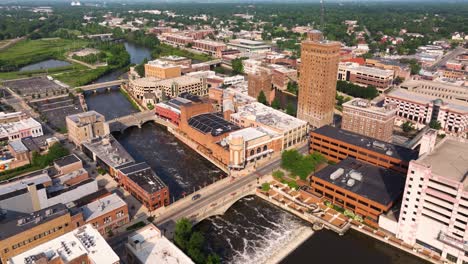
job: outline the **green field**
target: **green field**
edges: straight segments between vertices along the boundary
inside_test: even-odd
[[[73,63],[72,65],[61,67],[54,68],[46,70],[46,69],[41,70],[29,71],[25,71],[19,72],[21,71],[7,72],[0,72],[0,79],[8,80],[13,79],[25,78],[39,75],[43,75],[47,73],[49,75],[59,74],[69,72],[77,71],[87,69],[86,67],[82,65],[77,63]]]
[[[52,39],[24,40],[0,52],[0,71],[16,70],[26,65],[49,59],[63,59],[68,51],[78,49],[86,46],[88,42],[84,40],[72,40],[56,38]]]
[[[100,67],[96,69],[90,69],[83,66],[83,68],[79,70],[65,72],[63,73],[52,74],[51,76],[60,81],[69,85],[73,87],[77,86],[81,86],[89,83],[97,79],[101,76],[105,74],[109,69],[106,67]]]

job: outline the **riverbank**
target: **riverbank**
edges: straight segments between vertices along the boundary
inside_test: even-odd
[[[279,263],[284,259],[292,252],[296,250],[299,247],[311,237],[313,236],[314,232],[311,227],[305,226],[295,230],[291,236],[292,240],[288,243],[284,245],[264,262],[262,263],[265,264],[274,264]]]

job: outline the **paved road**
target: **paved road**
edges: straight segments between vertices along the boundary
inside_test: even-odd
[[[457,47],[452,51],[443,56],[440,60],[433,64],[430,68],[430,70],[436,70],[438,67],[443,66],[448,62],[448,61],[453,59],[459,55],[464,53],[468,51],[462,47]]]
[[[191,202],[180,208],[177,211],[169,213],[159,217],[155,220],[156,224],[164,228],[169,227],[181,218],[190,216],[196,213],[199,209],[204,207],[224,197],[228,197],[231,193],[240,191],[244,188],[251,184],[256,184],[257,178],[269,173],[274,170],[279,168],[281,161],[279,157],[272,162],[258,169],[254,172],[246,176],[242,176],[238,178],[232,183],[226,186],[224,186],[219,190],[203,196],[196,201]],[[308,145],[305,145],[298,150],[302,153],[307,153],[308,149]]]

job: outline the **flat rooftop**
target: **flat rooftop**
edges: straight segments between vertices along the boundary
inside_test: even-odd
[[[413,160],[418,158],[418,151],[406,148],[396,145],[378,140],[355,133],[348,131],[340,129],[328,125],[317,129],[311,132],[318,134],[353,145],[366,149],[391,157],[405,161]]]
[[[122,207],[126,207],[128,205],[116,194],[114,193],[104,197],[85,205],[81,207],[83,214],[85,222],[88,222],[100,216],[104,215]]]
[[[47,183],[53,181],[50,177],[47,172],[36,175],[30,176],[9,181],[0,183],[0,200],[2,200],[3,195],[14,192],[18,190],[26,189],[29,185],[37,185]]]
[[[271,130],[261,127],[255,127],[257,128],[251,127],[246,127],[248,128],[241,129],[234,132],[230,133],[230,138],[237,137],[243,137],[244,141],[249,141],[266,136],[274,137],[279,136],[279,134]]]
[[[442,100],[444,106],[453,111],[464,113],[468,113],[468,103],[460,101],[441,99],[439,97],[413,92],[400,88],[396,88],[387,94],[386,97],[395,98],[406,101],[409,101],[424,105],[431,103],[436,100]]]
[[[133,158],[125,149],[112,135],[108,135],[106,138],[96,139],[92,140],[91,142],[87,142],[83,143],[83,146],[96,155],[100,159],[108,165],[115,168],[116,167],[134,162]]]
[[[29,214],[15,219],[8,219],[4,222],[0,220],[0,230],[2,230],[0,233],[0,241],[26,231],[64,215],[68,214],[67,207],[63,204],[57,204],[52,206]]]
[[[464,183],[468,177],[468,142],[451,138],[447,138],[446,140],[441,141],[431,153],[423,156],[415,162],[426,165],[431,167],[433,173],[438,175],[457,182]],[[468,183],[464,188],[468,190]]]
[[[362,111],[364,110],[368,112],[371,112],[376,113],[382,115],[382,114],[390,116],[394,116],[396,111],[396,109],[389,106],[387,107],[383,107],[377,106],[370,101],[365,99],[359,98],[355,98],[343,104],[343,108],[349,107],[351,108],[358,109]]]
[[[403,192],[405,184],[405,175],[383,168],[359,161],[349,157],[333,165],[329,165],[317,172],[314,176],[341,188],[349,191],[383,205],[387,205],[397,200]],[[340,176],[333,180],[330,176],[337,171],[341,171]]]
[[[82,113],[75,114],[67,116],[67,118],[71,120],[75,123],[79,124],[81,123],[81,119],[84,118],[92,116],[96,116],[96,119],[100,119],[105,120],[104,116],[101,114],[93,110],[89,111]],[[86,123],[87,125],[87,122]]]
[[[57,166],[62,167],[76,163],[82,161],[74,154],[72,154],[67,156],[54,160],[54,162]]]
[[[117,255],[107,243],[97,230],[93,228],[89,223],[63,235],[33,248],[12,258],[9,263],[13,264],[38,263],[42,260],[40,263],[75,263],[79,257],[86,255],[90,261],[90,263],[111,264],[119,263],[120,259]]]
[[[154,193],[162,189],[166,188],[166,184],[160,179],[147,163],[144,162],[140,163],[136,163],[119,167],[118,169],[131,180],[136,184],[142,188],[149,193]]]
[[[298,127],[305,126],[307,122],[291,116],[280,111],[264,105],[258,102],[255,102],[245,105],[239,107],[237,113],[231,115],[231,118],[237,118],[239,119],[243,118],[263,124],[277,130],[286,131],[291,130]]]
[[[139,263],[150,264],[156,263],[161,264],[193,264],[194,262],[177,247],[161,234],[161,232],[158,228],[151,224],[138,230],[128,237],[128,242],[126,245],[127,249],[139,260]]]
[[[191,117],[188,121],[188,124],[202,133],[205,134],[211,133],[212,136],[217,136],[240,129],[240,127],[224,119],[220,113],[206,113]]]

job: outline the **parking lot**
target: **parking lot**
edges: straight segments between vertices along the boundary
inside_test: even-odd
[[[77,97],[63,96],[49,99],[38,100],[30,103],[31,107],[41,114],[41,119],[49,124],[53,129],[58,130],[63,130],[66,126],[65,120],[66,116],[83,112],[82,108]]]
[[[60,85],[54,81],[49,79],[45,77],[34,77],[30,78],[22,79],[7,81],[3,82],[3,85],[11,89],[19,95],[24,97],[41,98],[57,95],[63,94],[67,94],[69,90],[68,87]]]

